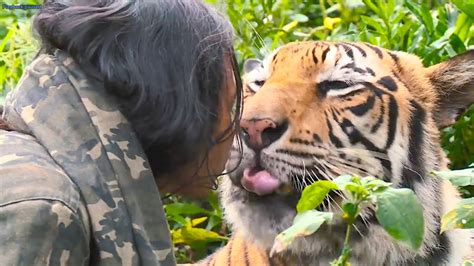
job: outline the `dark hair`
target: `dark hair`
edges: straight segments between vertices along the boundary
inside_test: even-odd
[[[239,74],[232,47],[232,28],[225,18],[208,6],[197,0],[55,0],[46,2],[43,8],[34,20],[35,29],[43,41],[43,50],[49,52],[58,48],[67,52],[93,77],[101,79],[110,93],[120,98],[122,103],[121,110],[131,123],[141,142],[155,174],[172,171],[186,163],[194,160],[201,151],[209,149],[212,145],[230,136],[237,127],[241,107],[241,88],[237,87],[237,110],[233,121],[223,136],[216,140],[211,139],[217,123],[219,95],[225,83],[225,60],[230,59],[236,81],[240,84]]]

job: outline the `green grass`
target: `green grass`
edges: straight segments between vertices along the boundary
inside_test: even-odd
[[[38,10],[24,10],[0,9],[0,103],[3,103],[5,95],[7,92],[15,87],[22,74],[23,70],[28,64],[37,52],[39,45],[37,41],[33,37],[30,20],[32,16]],[[10,1],[7,3],[11,5],[18,4],[38,4],[38,1],[33,1]]]

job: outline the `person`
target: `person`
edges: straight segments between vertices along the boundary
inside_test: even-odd
[[[232,46],[233,31],[226,18],[209,6],[197,0],[55,0],[46,2],[34,19],[34,28],[42,42],[41,51],[26,69],[16,88],[9,93],[5,103],[0,141],[0,260],[2,265],[175,265],[175,259],[160,194],[175,193],[195,197],[205,195],[213,185],[216,177],[222,173],[234,135],[238,128],[242,100],[239,73]]]

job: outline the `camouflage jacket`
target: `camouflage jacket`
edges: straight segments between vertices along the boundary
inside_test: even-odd
[[[16,89],[7,96],[3,117],[15,131],[0,131],[0,265],[175,265],[170,236],[159,192],[143,151],[130,125],[117,109],[117,103],[105,90],[101,83],[86,79],[85,75],[74,61],[63,52],[57,51],[52,55],[41,54],[27,67]]]

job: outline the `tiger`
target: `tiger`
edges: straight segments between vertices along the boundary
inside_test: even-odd
[[[440,233],[440,218],[460,200],[459,192],[451,183],[431,174],[435,171],[447,170],[449,161],[440,144],[440,129],[450,125],[474,102],[474,49],[429,67],[424,66],[421,59],[415,55],[358,42],[305,41],[289,43],[278,48],[263,60],[249,59],[244,63],[244,106],[240,124],[241,133],[234,142],[226,168],[233,170],[219,183],[219,193],[225,219],[234,233],[228,244],[197,264],[206,265],[327,265],[339,256],[343,246],[346,224],[336,214],[331,224],[325,224],[313,235],[298,238],[282,253],[271,257],[269,253],[276,236],[291,225],[296,214],[296,205],[304,188],[317,180],[331,180],[340,175],[349,174],[381,178],[395,187],[412,189],[423,207],[424,237],[421,247],[415,252],[393,239],[376,220],[373,207],[364,208],[350,235],[350,265],[460,265],[462,260],[470,251],[470,230],[455,229]],[[340,215],[341,195],[331,195],[320,208]]]

